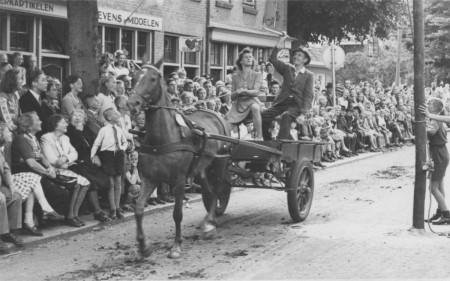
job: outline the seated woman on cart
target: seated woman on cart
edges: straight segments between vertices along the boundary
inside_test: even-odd
[[[310,55],[304,50],[300,48],[292,51],[291,56],[292,65],[279,60],[277,56],[280,49],[284,47],[287,35],[280,37],[280,38],[270,57],[269,62],[273,64],[275,68],[283,77],[283,84],[279,93],[271,106],[262,112],[263,128],[263,134],[264,140],[271,140],[270,126],[272,121],[281,114],[280,130],[277,139],[293,140],[290,134],[290,125],[295,119],[299,123],[304,122],[305,117],[311,108],[314,94],[314,74],[305,68],[311,61]]]
[[[256,130],[256,140],[262,140],[262,131],[261,108],[260,102],[258,98],[260,91],[260,86],[262,82],[262,74],[253,70],[255,63],[252,52],[249,48],[245,48],[240,52],[236,63],[238,71],[232,75],[232,92],[231,99],[234,101],[229,112],[226,116],[226,119],[235,127],[244,122],[250,117],[252,118],[255,130]]]

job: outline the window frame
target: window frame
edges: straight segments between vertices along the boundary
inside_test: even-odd
[[[215,67],[222,66],[222,52],[223,46],[221,43],[217,42],[211,42],[210,49],[211,47],[210,54],[210,62],[211,66],[217,66]]]
[[[21,14],[9,13],[9,16],[7,20],[9,21],[9,26],[7,22],[6,26],[10,28],[8,28],[7,33],[8,31],[9,39],[9,46],[8,46],[10,51],[29,52],[33,52],[33,47],[34,27],[34,20],[35,22],[34,16]],[[20,18],[26,18],[27,20],[27,32],[22,32],[12,31],[12,27],[13,17]],[[12,46],[13,38],[14,33],[16,35],[15,38],[17,42],[17,35],[25,35],[27,38],[27,45],[25,49],[18,48]]]
[[[44,48],[43,44],[44,42],[44,20],[51,20],[58,21],[62,23],[66,23],[67,24],[65,32],[68,33],[68,22],[65,21],[57,18],[52,18],[42,17],[41,20],[41,49],[42,53],[51,54],[69,55],[68,54],[68,35],[64,38],[62,38],[63,42],[61,42],[63,50],[64,51],[60,52],[56,50],[48,49]]]
[[[256,7],[256,0],[242,0],[242,4],[248,6],[252,7]]]
[[[178,63],[179,61],[179,54],[178,56],[179,50],[178,52],[179,37],[170,35],[164,35],[164,53],[163,60],[164,58],[164,63]],[[166,47],[166,40],[170,40],[168,42],[172,44],[168,44],[169,49],[168,47],[167,49]]]
[[[187,65],[196,66],[198,65],[198,57],[197,52],[184,52],[184,55],[183,64]],[[196,58],[193,60],[189,60],[193,57]],[[190,59],[187,59],[188,58]]]

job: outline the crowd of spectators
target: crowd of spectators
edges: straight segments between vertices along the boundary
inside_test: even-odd
[[[11,55],[0,54],[0,148],[0,252],[7,248],[5,241],[21,246],[24,242],[17,234],[37,236],[44,236],[43,231],[49,224],[62,223],[75,227],[85,226],[86,222],[81,219],[81,215],[92,213],[94,219],[103,222],[124,218],[124,211],[133,211],[139,190],[140,179],[136,169],[138,159],[136,149],[139,145],[138,137],[129,133],[129,129],[144,130],[145,118],[142,114],[133,119],[128,112],[127,100],[130,94],[132,85],[132,74],[140,67],[127,59],[124,51],[117,51],[114,57],[106,54],[101,61],[99,87],[97,93],[84,93],[82,79],[76,75],[70,75],[61,83],[57,78],[46,75],[42,70],[37,68],[35,56],[30,56],[25,65],[23,55],[17,52]],[[173,203],[174,199],[167,186],[163,186],[147,201],[150,205]]]
[[[141,142],[140,135],[129,134],[130,130],[145,131],[145,115],[129,116],[127,101],[132,89],[132,75],[140,67],[126,59],[126,53],[118,50],[114,55],[106,54],[101,58],[99,88],[96,93],[83,93],[83,81],[79,76],[71,75],[61,83],[57,78],[48,76],[36,66],[36,59],[31,55],[26,68],[22,67],[23,57],[19,52],[9,56],[0,53],[0,145],[3,151],[0,155],[0,250],[5,249],[4,241],[22,245],[23,241],[11,232],[21,228],[23,234],[42,236],[42,230],[49,221],[63,221],[70,226],[79,227],[85,225],[79,214],[92,213],[95,220],[102,222],[123,218],[124,211],[133,211],[140,188],[140,179],[137,170],[137,150]],[[336,98],[332,93],[333,85],[329,82],[323,90],[321,83],[316,83],[312,108],[306,119],[291,123],[290,136],[291,140],[308,140],[324,142],[321,162],[313,163],[315,168],[324,167],[323,162],[330,162],[367,152],[377,152],[414,142],[413,101],[413,88],[409,86],[397,86],[385,87],[378,81],[372,83],[347,80],[336,85]],[[181,109],[210,109],[229,119],[229,114],[236,102],[236,73],[250,65],[258,82],[252,91],[261,110],[270,105],[270,96],[276,97],[283,82],[276,80],[272,63],[250,63],[229,70],[224,80],[215,81],[209,74],[188,78],[183,68],[166,76],[167,91],[173,104]],[[251,140],[257,139],[253,115],[236,125],[233,132],[233,137]],[[162,184],[147,202],[151,205],[175,202],[168,186]],[[449,84],[426,88],[426,94],[448,100]],[[272,139],[276,139],[279,131],[279,119],[274,119],[270,130]],[[445,106],[450,113],[448,102]]]

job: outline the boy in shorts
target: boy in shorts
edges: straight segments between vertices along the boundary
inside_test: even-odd
[[[120,113],[113,108],[108,108],[103,113],[106,122],[105,126],[101,128],[93,145],[91,152],[92,160],[99,150],[99,156],[102,164],[102,168],[109,177],[110,187],[108,191],[108,198],[110,205],[110,213],[109,217],[112,219],[120,218],[124,217],[123,212],[120,208],[121,187],[122,179],[122,175],[124,170],[125,150],[127,149],[128,143],[125,134],[118,124],[120,117]]]
[[[434,163],[434,170],[431,175],[431,181],[430,190],[438,204],[438,208],[436,212],[429,220],[431,222],[437,225],[450,224],[450,212],[447,208],[445,200],[444,183],[443,179],[445,175],[446,169],[449,163],[449,157],[446,145],[447,141],[447,133],[443,122],[450,123],[450,116],[441,116],[444,106],[442,100],[434,98],[429,101],[428,107],[425,105],[420,106],[420,110],[430,119],[430,123],[427,124],[427,131],[429,138],[429,149],[431,158]]]

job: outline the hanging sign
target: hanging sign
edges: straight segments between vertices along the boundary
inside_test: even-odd
[[[201,37],[180,37],[180,43],[179,41],[180,51],[185,52],[199,52],[202,50],[202,46],[203,40]]]

